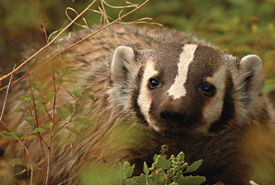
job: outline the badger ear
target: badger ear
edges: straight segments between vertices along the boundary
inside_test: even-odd
[[[247,92],[248,91],[253,92],[259,94],[261,90],[263,83],[262,64],[261,58],[256,55],[246,55],[248,56],[243,57],[240,62],[240,74],[241,82],[244,86]]]
[[[134,59],[136,58],[135,55],[136,55],[134,51],[131,47],[123,46],[119,46],[115,51],[113,57],[111,65],[111,78],[113,82],[119,82],[124,81],[134,76],[136,73],[138,69],[138,64],[136,60]]]

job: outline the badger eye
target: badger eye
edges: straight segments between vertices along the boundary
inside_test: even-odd
[[[156,88],[159,84],[158,80],[154,78],[150,78],[149,81],[149,88],[152,89]]]
[[[211,85],[212,84],[205,83],[201,88],[201,89],[204,94],[205,95],[210,97],[214,95],[215,95],[216,91],[216,90],[215,86]]]

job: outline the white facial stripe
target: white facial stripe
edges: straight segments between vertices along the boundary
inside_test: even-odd
[[[140,91],[137,102],[140,108],[141,113],[143,114],[146,120],[151,127],[157,131],[159,131],[159,129],[150,118],[149,113],[152,100],[150,93],[147,87],[148,83],[148,81],[152,76],[156,76],[158,73],[159,72],[155,70],[155,65],[153,61],[149,59],[146,64],[144,72],[143,77],[141,80]]]
[[[199,45],[193,44],[188,44],[184,45],[182,53],[180,55],[178,66],[178,73],[175,79],[174,85],[173,83],[170,88],[167,92],[168,95],[173,97],[175,99],[185,96],[186,92],[184,85],[187,79],[188,70],[191,63],[193,61],[195,52],[198,46]]]
[[[223,66],[222,69],[221,67],[217,73],[216,73],[211,77],[207,77],[206,80],[208,82],[216,87],[216,92],[215,96],[211,98],[210,103],[209,101],[203,110],[204,121],[205,119],[207,126],[208,127],[212,126],[210,124],[216,121],[220,118],[222,112],[224,101],[225,91],[226,85],[225,87],[226,77],[226,70]]]

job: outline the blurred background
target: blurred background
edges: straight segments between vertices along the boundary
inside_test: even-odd
[[[264,94],[270,92],[270,96],[274,96],[275,84],[275,0],[213,0],[209,1],[201,0],[150,0],[147,4],[137,11],[124,19],[122,21],[133,21],[145,17],[151,17],[156,22],[160,23],[165,26],[189,33],[195,36],[206,40],[236,56],[241,57],[248,54],[256,54],[260,56],[264,63],[264,73],[266,81],[262,91]],[[5,0],[0,0],[0,73],[5,74],[13,68],[14,64],[23,62],[25,57],[22,51],[26,48],[39,48],[46,44],[46,40],[45,33],[41,29],[43,24],[48,36],[55,31],[65,27],[70,21],[68,17],[75,18],[76,12],[80,13],[93,1],[89,0],[65,0],[61,1],[51,0],[19,0],[15,1]],[[100,24],[100,15],[90,11],[84,14],[85,21],[79,19],[78,23],[90,26],[94,24]],[[105,10],[110,17],[116,19],[121,9],[117,9],[106,7]],[[125,0],[105,0],[111,5],[126,5]],[[101,5],[101,1],[97,0],[91,9],[98,10]],[[82,28],[80,26],[74,26],[66,31],[76,31]],[[133,3],[141,4],[145,0],[128,0]],[[67,9],[66,14],[65,11],[69,6],[73,9]],[[123,14],[130,10],[124,10]]]

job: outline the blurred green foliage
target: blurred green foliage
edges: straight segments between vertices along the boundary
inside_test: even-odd
[[[260,56],[264,63],[264,72],[266,80],[266,85],[263,89],[263,94],[275,88],[275,6],[275,0],[226,0],[222,1],[218,0],[207,1],[203,0],[150,0],[146,5],[134,13],[127,17],[122,21],[134,21],[143,17],[151,17],[157,22],[161,23],[165,26],[174,28],[191,34],[206,40],[236,56],[241,57],[248,54],[256,54]],[[44,21],[48,33],[49,33],[64,27],[69,21],[65,13],[66,7],[71,7],[79,13],[92,1],[84,0],[57,1],[51,0],[44,0],[36,1],[28,0],[15,2],[7,0],[0,0],[0,20],[1,24],[0,31],[0,59],[2,64],[0,67],[9,66],[11,62],[20,62],[21,59],[18,53],[22,48],[23,43],[40,43],[40,46],[45,44],[45,37],[39,28]],[[100,23],[100,15],[90,11],[88,11],[84,16],[89,26]],[[117,18],[120,10],[112,8],[106,7],[106,11],[109,16],[113,18]],[[112,5],[126,5],[125,0],[105,0]],[[67,10],[67,14],[73,19],[76,15],[72,10]],[[101,6],[100,0],[97,1],[92,8],[97,10],[97,6]],[[129,0],[133,3],[141,4],[145,0]],[[70,29],[69,31],[81,28],[79,26]],[[84,20],[78,20],[79,23],[84,24]],[[128,12],[123,10],[122,14]]]

